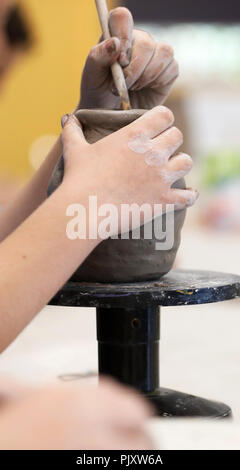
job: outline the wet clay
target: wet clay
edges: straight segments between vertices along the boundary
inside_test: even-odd
[[[75,273],[71,280],[76,281],[99,282],[107,283],[116,282],[134,282],[158,279],[171,270],[180,244],[181,231],[185,217],[186,210],[179,210],[174,213],[175,221],[175,230],[174,245],[172,249],[167,251],[156,251],[155,247],[157,240],[154,238],[150,240],[144,240],[144,227],[140,228],[141,239],[138,240],[132,239],[130,233],[130,239],[109,239],[102,242],[88,257]],[[131,123],[143,115],[147,110],[114,111],[104,110],[80,110],[76,114],[82,124],[85,137],[89,143],[94,143],[106,136]],[[63,179],[64,171],[64,162],[63,157],[60,158],[52,177],[48,191],[49,195],[60,185]],[[173,187],[181,188],[185,188],[185,184],[183,178],[173,185]],[[166,216],[162,216],[162,230],[166,231]]]

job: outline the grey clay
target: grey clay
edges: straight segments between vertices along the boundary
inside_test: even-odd
[[[76,281],[99,282],[107,283],[116,282],[134,282],[158,279],[171,270],[180,244],[181,231],[185,217],[186,210],[175,211],[175,232],[174,245],[172,249],[168,251],[156,251],[155,248],[156,239],[148,240],[143,240],[144,232],[143,226],[140,229],[141,239],[137,240],[130,239],[126,240],[118,238],[114,240],[110,239],[104,241],[93,251],[79,268],[73,276],[71,280]],[[116,111],[101,110],[80,110],[76,114],[82,124],[84,133],[86,138],[89,143],[94,143],[104,137],[131,123],[145,113],[147,110]],[[49,195],[61,184],[64,173],[64,162],[63,157],[60,158],[52,177],[48,191]],[[185,188],[184,180],[181,180],[174,184],[174,187]],[[166,217],[163,215],[163,230],[165,230],[166,222]]]

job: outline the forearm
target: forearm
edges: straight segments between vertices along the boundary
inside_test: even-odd
[[[6,205],[0,215],[0,242],[6,238],[11,233],[33,212],[34,212],[47,197],[47,190],[50,178],[58,160],[62,153],[62,147],[60,138],[59,138],[40,168],[28,184],[24,188],[20,190],[16,197]]]
[[[66,209],[68,205],[77,202],[87,206],[88,191],[84,187],[78,201],[74,200],[70,188],[63,183],[59,189],[48,199],[15,231],[0,245],[0,257],[1,261],[0,270],[0,350],[3,351],[10,343],[32,319],[49,301],[96,246],[99,242],[95,240],[79,240],[73,241],[69,240],[66,234],[66,227],[69,220],[66,216]]]

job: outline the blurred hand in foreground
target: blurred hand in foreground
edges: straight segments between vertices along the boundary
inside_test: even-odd
[[[0,450],[74,450],[78,449],[85,450],[103,449],[105,450],[152,449],[152,443],[144,429],[146,420],[152,415],[152,410],[146,401],[140,396],[131,390],[116,384],[104,378],[99,387],[86,385],[63,385],[35,390],[22,387],[12,383],[0,383],[0,415],[1,427]]]

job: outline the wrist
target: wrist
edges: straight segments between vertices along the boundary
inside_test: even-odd
[[[103,202],[100,192],[94,184],[94,189],[89,185],[88,180],[84,183],[79,184],[79,180],[77,181],[68,177],[63,182],[57,191],[61,191],[61,198],[64,202],[64,208],[67,220],[71,224],[67,227],[73,232],[68,234],[75,239],[79,238],[83,240],[86,239],[92,250],[98,246],[104,239],[99,234],[99,221],[100,223],[98,212]]]

